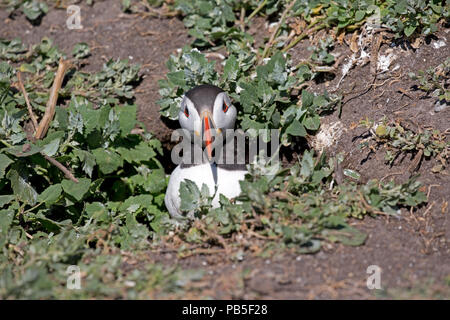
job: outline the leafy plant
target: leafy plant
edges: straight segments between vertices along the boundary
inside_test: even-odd
[[[450,154],[450,142],[446,142],[446,137],[437,130],[429,129],[419,130],[419,132],[404,128],[400,123],[387,123],[384,121],[376,125],[372,121],[365,120],[360,124],[370,129],[371,137],[367,140],[361,143],[361,147],[378,148],[383,145],[386,150],[385,161],[391,166],[397,158],[403,153],[410,153],[419,156],[417,164],[422,157],[428,158],[435,157],[441,162],[432,169],[436,172],[440,171],[445,167]]]
[[[416,74],[411,72],[409,75],[411,79],[419,81],[419,89],[432,94],[433,97],[438,97],[440,101],[445,101],[450,102],[449,78],[450,78],[450,58],[447,58],[445,61],[434,68],[430,68],[425,71],[421,70]]]
[[[40,293],[34,290],[32,297],[48,296],[49,287],[43,288],[53,269],[61,270],[71,264],[79,262],[95,249],[111,246],[122,249],[137,248],[148,245],[151,236],[161,231],[161,221],[168,218],[163,202],[166,180],[164,169],[156,157],[163,153],[160,142],[144,131],[136,118],[137,107],[125,101],[134,96],[132,84],[138,79],[139,66],[129,66],[127,62],[110,60],[99,73],[85,74],[78,71],[71,72],[65,87],[60,92],[64,102],[56,107],[56,114],[45,137],[38,141],[29,130],[29,115],[22,92],[13,88],[18,81],[15,68],[4,61],[0,61],[0,241],[1,248],[0,261],[1,287],[0,296],[13,297],[21,294],[29,286],[46,289]],[[24,86],[28,92],[31,105],[38,118],[42,116],[42,108],[36,107],[45,104],[48,95],[36,94],[37,88],[43,90],[47,87],[44,83],[53,81],[57,59],[63,56],[52,44],[50,40],[43,40],[40,45],[35,46],[26,54],[31,60],[18,66],[19,71],[34,68],[38,73],[29,76]],[[69,171],[74,178],[69,177],[54,165],[54,160]],[[82,44],[75,47],[75,52],[88,52],[86,46]],[[20,250],[31,250],[37,254],[28,254],[24,260]],[[11,259],[15,259],[14,268],[10,268]],[[74,63],[82,56],[75,54]],[[24,275],[19,278],[18,269]],[[95,99],[95,104],[88,100]]]
[[[201,221],[187,226],[186,241],[214,241],[214,235],[219,234],[225,237],[237,234],[244,238],[253,237],[269,240],[279,239],[285,245],[296,248],[300,252],[314,252],[319,250],[323,241],[340,242],[349,245],[361,245],[365,240],[365,235],[347,224],[347,217],[363,218],[366,214],[383,214],[398,215],[402,207],[414,207],[426,202],[426,195],[419,189],[421,184],[413,179],[401,184],[390,183],[382,184],[375,180],[371,180],[365,185],[349,182],[338,185],[333,182],[333,176],[335,159],[327,160],[325,156],[314,157],[314,151],[306,151],[298,163],[288,169],[283,169],[277,174],[273,176],[260,175],[252,169],[246,180],[241,182],[242,194],[233,202],[220,194],[220,208],[205,210],[209,198],[207,192],[198,190],[196,184],[189,184],[189,192],[180,192],[182,204],[186,211],[196,209]]]
[[[29,0],[2,0],[0,5],[7,7],[9,11],[13,11],[20,8],[20,9],[25,15],[32,22],[36,21],[43,16],[48,12],[48,7],[45,1]]]
[[[311,60],[314,62],[318,63],[320,65],[330,65],[334,63],[335,58],[330,52],[334,45],[333,43],[333,39],[331,37],[327,37],[327,38],[319,40],[319,45],[318,47],[314,46],[307,48],[312,51]]]

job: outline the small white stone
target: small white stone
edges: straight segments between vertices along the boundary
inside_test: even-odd
[[[435,49],[438,49],[442,47],[446,46],[446,44],[444,40],[441,40],[437,41],[432,43],[434,44],[432,44]]]

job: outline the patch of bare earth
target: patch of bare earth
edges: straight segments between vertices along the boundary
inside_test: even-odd
[[[352,222],[369,236],[364,246],[348,247],[337,244],[326,244],[322,251],[313,255],[297,255],[290,251],[267,258],[253,256],[249,251],[241,262],[233,262],[223,253],[193,256],[181,259],[174,253],[157,253],[149,251],[141,263],[160,262],[171,266],[177,264],[183,269],[201,269],[206,272],[202,281],[187,288],[186,298],[299,299],[331,298],[336,299],[361,299],[383,297],[366,287],[368,265],[377,265],[382,268],[381,283],[384,290],[411,291],[431,279],[444,297],[450,298],[449,286],[444,284],[450,273],[449,224],[447,204],[450,187],[449,169],[437,175],[432,173],[433,159],[421,162],[418,172],[429,193],[429,204],[412,212],[403,211],[399,219],[380,216]],[[82,30],[67,30],[65,10],[51,9],[38,26],[32,26],[21,13],[9,19],[7,11],[0,11],[0,38],[20,37],[27,45],[38,43],[44,35],[52,39],[68,55],[77,42],[87,42],[93,53],[87,60],[86,71],[98,70],[109,57],[125,59],[142,64],[143,79],[136,91],[136,103],[139,108],[139,119],[167,146],[171,130],[178,125],[160,118],[156,102],[159,98],[157,80],[162,78],[167,71],[165,63],[170,54],[190,41],[181,21],[175,18],[144,17],[121,13],[120,1],[96,1],[92,7],[81,4]],[[345,165],[361,173],[364,181],[371,178],[393,178],[399,182],[408,179],[407,169],[412,160],[408,157],[390,167],[384,164],[383,150],[368,156],[368,151],[358,148],[364,129],[351,126],[365,118],[377,120],[384,116],[390,119],[409,119],[412,126],[431,127],[444,131],[450,127],[450,109],[437,113],[433,112],[434,99],[426,97],[423,92],[410,90],[414,83],[408,78],[407,73],[439,64],[449,55],[449,29],[442,29],[437,34],[437,39],[430,39],[415,50],[407,50],[382,44],[379,53],[384,54],[388,50],[397,56],[390,68],[399,67],[376,81],[376,85],[367,93],[344,104],[341,119],[335,113],[324,118],[323,123],[333,123],[340,120],[347,129],[330,149],[330,153],[345,152]],[[343,91],[359,91],[372,81],[369,64],[351,69],[338,88]],[[326,88],[332,92],[342,75],[338,71],[335,78],[312,84],[313,91],[319,92]],[[289,52],[296,61],[310,56],[307,39],[299,44]],[[345,43],[334,50],[348,57],[352,53]],[[446,45],[436,50],[433,43],[439,40],[445,41]],[[171,163],[162,163],[170,169]],[[130,271],[132,266],[123,269]]]

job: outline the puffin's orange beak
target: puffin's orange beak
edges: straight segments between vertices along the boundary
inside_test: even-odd
[[[204,113],[202,119],[202,130],[203,136],[205,140],[205,147],[206,145],[209,160],[213,159],[212,158],[212,138],[211,129],[214,129],[214,124],[212,121],[209,113]]]

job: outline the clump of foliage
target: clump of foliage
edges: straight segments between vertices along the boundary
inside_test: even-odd
[[[365,235],[347,223],[349,217],[362,218],[368,214],[381,214],[398,215],[401,207],[410,208],[426,202],[426,195],[419,189],[421,184],[413,179],[401,184],[396,184],[392,181],[386,184],[380,184],[374,179],[362,185],[351,181],[336,185],[333,175],[335,171],[335,159],[328,159],[323,155],[315,158],[314,151],[305,151],[298,163],[288,169],[283,169],[274,175],[262,175],[260,171],[251,171],[246,180],[241,182],[242,194],[233,202],[220,195],[221,208],[211,209],[211,198],[205,185],[199,190],[193,181],[183,182],[180,188],[181,208],[187,211],[196,211],[195,216],[201,218],[195,224],[189,225],[185,240],[193,242],[216,241],[212,235],[232,236],[244,238],[254,237],[269,240],[278,240],[280,244],[295,248],[301,252],[314,252],[319,250],[323,241],[339,242],[349,245],[360,245],[366,240]]]
[[[446,167],[448,159],[450,155],[450,142],[448,142],[445,135],[434,129],[423,129],[418,132],[405,128],[401,123],[395,122],[388,123],[384,120],[376,125],[373,121],[365,120],[360,124],[369,129],[371,136],[361,143],[361,147],[366,147],[372,150],[376,149],[382,146],[386,149],[385,160],[387,164],[392,165],[400,155],[409,153],[414,156],[418,156],[417,163],[419,163],[422,157],[429,158],[435,158],[439,160],[440,164],[436,165],[432,170],[437,173]]]
[[[360,1],[352,0],[336,1],[320,0],[310,1],[302,0],[282,1],[278,0],[246,1],[229,0],[199,1],[178,0],[171,6],[175,10],[180,10],[184,17],[183,21],[188,29],[190,34],[196,38],[194,45],[198,47],[220,46],[232,40],[248,36],[244,31],[245,27],[239,24],[248,24],[253,17],[257,15],[268,17],[282,24],[278,30],[276,40],[273,44],[275,48],[284,47],[288,49],[308,34],[321,29],[333,29],[336,33],[356,30],[367,22],[390,29],[398,37],[409,37],[415,34],[429,35],[436,31],[439,20],[449,18],[450,10],[442,1],[430,0],[424,0],[410,1],[406,0],[396,1],[392,0],[386,1]],[[286,22],[279,19],[286,10],[288,16],[305,21],[306,25],[305,31],[290,42],[286,42],[285,37],[292,31]]]
[[[308,48],[308,49],[312,51],[311,60],[314,62],[318,63],[320,65],[330,65],[334,63],[335,59],[335,58],[330,52],[334,45],[333,43],[333,39],[331,37],[327,37],[327,38],[319,40],[319,46],[312,46]]]
[[[128,83],[137,79],[139,66],[130,66],[127,61],[109,61],[99,73],[85,74],[75,70],[67,75],[68,81],[60,92],[64,102],[56,106],[56,114],[45,137],[37,141],[29,129],[30,119],[22,91],[15,88],[18,82],[17,71],[30,72],[25,82],[31,105],[38,119],[42,117],[49,89],[45,95],[37,92],[49,88],[54,78],[58,59],[63,55],[46,39],[25,54],[27,63],[22,63],[22,50],[15,51],[18,55],[13,60],[19,64],[16,68],[6,61],[0,61],[0,284],[0,297],[19,297],[27,289],[34,298],[52,296],[55,292],[46,281],[55,275],[59,285],[68,264],[88,263],[90,254],[93,258],[103,250],[114,251],[147,246],[153,234],[160,232],[161,222],[168,217],[163,201],[167,175],[157,158],[162,151],[160,142],[140,128],[141,124],[136,119],[136,106],[131,103],[133,88]],[[56,160],[70,171],[75,178],[68,177],[47,158]],[[75,47],[74,53],[84,56],[88,49],[82,44]],[[22,48],[18,41],[1,41],[9,47]],[[91,295],[96,290],[104,290],[93,285]],[[119,258],[103,257],[105,261]],[[73,63],[78,64],[78,59],[74,58]]]
[[[450,91],[449,87],[450,71],[450,58],[447,58],[444,62],[433,68],[430,68],[425,71],[421,70],[416,74],[411,72],[408,76],[414,80],[420,81],[419,82],[418,88],[424,91],[428,94],[431,93],[432,96],[439,98],[440,101],[446,101],[450,104]]]
[[[11,12],[15,10],[20,9],[25,15],[29,20],[33,22],[38,20],[48,12],[48,6],[45,1],[31,0],[2,0],[0,3],[1,6],[7,7],[7,10]]]

